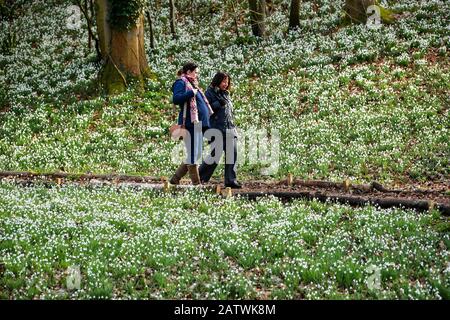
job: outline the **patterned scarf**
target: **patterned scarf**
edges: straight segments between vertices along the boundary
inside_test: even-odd
[[[186,85],[186,91],[192,90],[196,87],[202,96],[207,106],[209,114],[209,116],[213,114],[213,111],[206,97],[203,92],[198,86],[197,81],[196,81],[190,77],[185,74],[182,74],[180,78],[183,80]],[[190,108],[191,122],[193,123],[197,121],[198,121],[198,111],[197,104],[195,96],[191,99],[190,104]]]

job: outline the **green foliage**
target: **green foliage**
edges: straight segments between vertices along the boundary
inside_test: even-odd
[[[118,30],[128,30],[136,26],[139,17],[143,13],[148,1],[144,0],[111,0],[111,10],[109,20],[111,27]]]
[[[450,222],[443,222],[441,223],[436,226],[437,230],[444,233],[449,233],[450,235]]]
[[[151,191],[125,187],[83,187],[75,186],[49,187],[37,186],[24,188],[13,183],[0,182],[0,231],[3,237],[0,246],[0,297],[22,299],[131,299],[135,298],[192,299],[265,299],[302,297],[309,299],[436,299],[449,297],[448,253],[440,243],[449,240],[449,235],[440,233],[439,223],[445,223],[445,218],[435,214],[396,209],[384,210],[369,206],[361,208],[313,201],[295,201],[285,204],[274,198],[263,197],[255,201],[236,198],[226,200],[208,191],[192,190],[169,196]],[[66,288],[66,271],[72,265],[80,269],[80,289]],[[368,290],[369,266],[379,267],[381,289]]]
[[[22,0],[0,0],[0,21],[6,21],[11,22],[15,19],[22,14],[24,5],[27,3]],[[7,55],[12,54],[13,50],[16,46],[18,42],[18,36],[16,31],[10,25],[7,30],[2,30],[4,33],[4,37],[0,37],[0,54],[4,54]],[[1,104],[1,96],[0,98],[0,106]],[[0,67],[1,70],[1,64]]]
[[[175,145],[166,134],[177,113],[172,111],[170,90],[177,70],[187,58],[201,62],[200,84],[204,89],[218,69],[231,73],[233,80],[233,102],[238,128],[277,128],[281,134],[280,167],[274,178],[285,177],[287,172],[302,178],[340,181],[348,176],[358,182],[376,180],[389,183],[433,179],[445,180],[449,175],[448,89],[449,85],[448,38],[444,36],[449,3],[402,0],[388,5],[408,12],[399,22],[373,31],[360,24],[338,29],[340,2],[321,0],[318,11],[314,2],[303,2],[301,10],[301,30],[284,34],[290,0],[277,0],[266,22],[269,36],[265,39],[252,38],[249,25],[241,13],[247,12],[246,1],[236,1],[236,12],[216,1],[177,0],[179,37],[175,42],[170,34],[168,12],[161,1],[152,1],[156,10],[152,12],[157,49],[147,52],[154,76],[136,85],[146,90],[141,96],[131,89],[114,97],[94,97],[98,70],[93,49],[87,49],[86,25],[81,24],[82,32],[67,29],[64,23],[68,1],[24,1],[27,10],[10,20],[0,20],[1,28],[21,35],[7,51],[14,54],[0,55],[0,166],[2,170],[65,171],[74,173],[119,173],[169,176],[175,168],[170,156]],[[0,182],[0,298],[11,299],[129,298],[222,299],[243,298],[432,299],[447,298],[450,285],[448,273],[449,225],[437,212],[419,214],[406,210],[381,210],[373,207],[357,208],[303,200],[285,204],[269,197],[253,202],[240,199],[223,199],[203,191],[189,191],[176,196],[126,188],[24,187]],[[114,1],[113,25],[123,30],[132,26],[143,6],[137,2]],[[81,266],[82,290],[66,290],[64,273],[72,264]],[[366,281],[370,264],[381,268],[382,290],[368,290]],[[239,166],[239,179],[259,178],[263,164],[245,163]],[[0,34],[0,42],[9,43],[7,32]],[[219,167],[214,178],[222,178],[223,170]]]

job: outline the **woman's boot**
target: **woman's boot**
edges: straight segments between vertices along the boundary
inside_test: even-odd
[[[178,185],[179,184],[181,179],[188,171],[188,166],[184,163],[182,163],[178,168],[175,173],[172,177],[169,182],[174,185]]]
[[[199,168],[199,166],[195,164],[193,165],[188,165],[188,169],[191,180],[194,185],[196,185],[200,184]]]

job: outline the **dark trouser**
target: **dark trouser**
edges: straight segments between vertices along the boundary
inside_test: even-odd
[[[231,135],[223,134],[223,147],[219,149],[215,148],[211,148],[210,154],[202,163],[199,169],[200,177],[202,182],[208,182],[217,166],[220,159],[225,150],[225,184],[236,182],[236,178],[237,174],[236,172],[237,152],[237,138],[235,135]],[[212,137],[209,143],[212,144],[216,137]],[[227,158],[227,154],[232,157]],[[219,152],[216,157],[216,151]],[[212,160],[215,159],[216,161]]]

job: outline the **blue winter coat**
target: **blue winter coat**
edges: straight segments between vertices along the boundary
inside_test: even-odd
[[[172,87],[173,95],[173,103],[179,106],[180,109],[178,119],[178,123],[180,126],[183,122],[183,110],[185,102],[189,101],[188,102],[186,113],[186,128],[193,128],[194,125],[191,120],[189,100],[194,96],[193,90],[186,91],[186,83],[181,79],[177,79],[174,83]],[[210,128],[209,114],[207,105],[203,98],[203,95],[197,91],[196,100],[198,112],[198,120],[202,122],[202,128]]]

